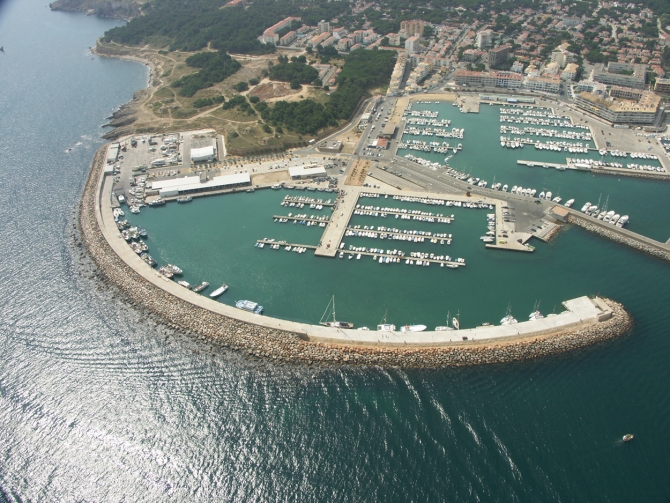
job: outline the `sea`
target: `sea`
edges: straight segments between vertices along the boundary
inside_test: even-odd
[[[561,356],[503,365],[421,370],[391,368],[284,365],[244,358],[159,325],[102,285],[72,235],[79,198],[95,151],[103,142],[105,118],[147,84],[148,68],[133,62],[99,58],[88,50],[105,30],[122,23],[79,14],[52,12],[44,1],[7,0],[0,9],[0,227],[0,502],[153,502],[157,501],[360,502],[484,501],[489,502],[666,502],[670,497],[667,475],[670,464],[669,393],[670,365],[668,264],[572,227],[531,254],[485,251],[478,237],[485,233],[485,210],[454,209],[454,222],[449,225],[355,216],[352,225],[380,225],[453,234],[452,246],[346,238],[347,245],[432,252],[465,258],[467,266],[458,270],[375,264],[370,258],[318,259],[309,255],[252,246],[263,237],[317,243],[320,228],[274,223],[272,215],[300,211],[278,205],[286,192],[267,190],[144,209],[132,221],[147,228],[150,251],[158,261],[180,264],[188,282],[230,283],[222,303],[247,298],[262,303],[270,316],[316,323],[335,294],[338,318],[373,327],[386,315],[390,323],[442,324],[456,313],[465,327],[500,320],[509,305],[516,317],[523,320],[539,300],[544,313],[560,310],[563,299],[599,293],[623,303],[635,319],[634,330],[618,340]],[[477,131],[466,122],[464,148],[451,162],[469,162],[473,176],[514,184],[551,189],[581,202],[610,194],[610,207],[631,215],[631,229],[664,240],[668,238],[667,186],[660,183],[518,167],[502,160],[497,129],[490,134],[490,148],[481,148],[476,162],[467,152],[477,147]],[[498,125],[498,109],[484,107],[470,119]],[[384,198],[369,200],[374,206],[401,204]],[[622,443],[624,433],[635,433],[634,442]],[[548,180],[529,179],[532,171]]]

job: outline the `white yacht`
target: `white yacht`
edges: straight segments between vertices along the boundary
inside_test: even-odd
[[[418,324],[416,325],[406,325],[400,328],[401,333],[402,332],[420,332],[426,330],[427,326],[425,325]]]
[[[575,201],[574,199],[571,199],[567,201],[564,206],[568,208],[569,208],[573,205]]]
[[[210,298],[215,298],[221,295],[227,291],[229,287],[225,284],[222,285],[222,286],[210,293]]]
[[[503,184],[502,190],[503,192],[507,192],[508,188],[508,186],[506,183],[504,186]]]
[[[628,221],[629,220],[629,216],[627,215],[623,215],[615,224],[617,227],[622,228]]]
[[[511,302],[508,306],[506,314],[501,320],[501,325],[516,324],[517,320],[512,316],[511,311]]]

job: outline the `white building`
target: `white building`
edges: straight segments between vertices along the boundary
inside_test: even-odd
[[[413,54],[418,51],[419,47],[419,37],[417,36],[412,36],[405,41],[405,48],[408,52],[409,54]]]
[[[488,48],[492,46],[493,40],[493,32],[490,30],[483,30],[476,33],[476,44],[477,48],[482,49]]]
[[[292,180],[297,180],[311,178],[323,177],[327,176],[324,166],[297,166],[295,167],[289,167],[289,174]]]
[[[560,90],[560,79],[553,77],[526,77],[523,82],[523,87],[528,90],[544,92],[558,94]]]
[[[216,153],[216,149],[214,145],[197,148],[192,148],[190,155],[191,161],[195,163],[200,162],[213,162],[217,157]]]
[[[327,33],[330,32],[330,24],[324,20],[321,20],[318,24],[318,30],[319,34],[323,33]]]

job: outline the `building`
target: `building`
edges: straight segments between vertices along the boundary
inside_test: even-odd
[[[312,178],[323,177],[327,176],[326,170],[324,166],[298,166],[294,167],[289,167],[289,174],[292,180],[296,180],[307,179]]]
[[[180,195],[219,190],[229,189],[252,185],[249,173],[241,173],[231,175],[219,176],[213,177],[210,181],[197,175],[150,182],[147,186],[147,188],[158,192],[161,197],[174,197]]]
[[[322,43],[331,37],[329,32],[327,32],[315,36],[310,39],[307,43],[306,45],[314,47]]]
[[[425,24],[423,21],[415,20],[410,21],[406,20],[401,22],[400,29],[406,32],[408,36],[416,36],[420,37],[423,35]]]
[[[288,17],[283,20],[268,28],[262,33],[264,34],[257,39],[263,43],[277,45],[279,42],[280,36],[275,32],[277,32],[286,27],[290,27],[293,21],[299,21],[302,19],[299,17]]]
[[[511,45],[505,44],[489,50],[489,67],[493,68],[501,64],[507,60],[509,56],[511,49]]]
[[[576,80],[578,71],[578,65],[575,63],[570,63],[566,65],[564,70],[561,74],[561,79],[565,81],[572,81]]]
[[[318,150],[322,152],[333,153],[340,153],[343,147],[342,141],[337,141],[325,141],[321,142],[318,146]]]
[[[670,93],[670,79],[664,78],[657,78],[656,81],[654,89],[656,92],[665,93]]]
[[[560,79],[556,77],[526,77],[523,82],[524,89],[532,91],[537,91],[549,93],[558,94],[560,90]]]
[[[563,49],[559,49],[551,52],[551,62],[558,63],[562,69],[569,63],[575,62],[576,58],[575,54]]]
[[[477,48],[481,49],[485,49],[491,47],[493,40],[493,34],[492,30],[483,30],[476,33],[476,44]]]
[[[571,17],[563,17],[561,21],[563,27],[572,27],[580,25],[583,22],[581,18]]]
[[[654,124],[658,114],[663,112],[660,107],[661,97],[647,91],[635,91],[631,89],[613,88],[608,95],[602,96],[587,92],[582,92],[576,96],[575,103],[584,110],[614,124]],[[625,96],[631,98],[623,98],[619,96]]]
[[[454,76],[456,85],[475,87],[496,87],[514,89],[520,89],[522,81],[522,77],[519,73],[498,71],[488,72],[480,72],[464,70],[457,70]]]
[[[423,59],[412,71],[407,81],[406,88],[407,89],[414,92],[418,91],[420,88],[420,83],[432,72],[433,68],[433,64],[429,61]]]
[[[587,92],[597,95],[604,96],[607,90],[607,85],[589,80],[580,80],[577,84],[575,89],[576,93]]]
[[[397,126],[396,124],[389,121],[386,124],[382,129],[378,136],[378,138],[389,140],[392,139],[396,132]]]
[[[607,67],[602,63],[597,64],[591,73],[591,80],[606,84],[644,89],[646,80],[646,65],[642,64],[633,64],[614,62],[610,62]]]
[[[347,51],[352,45],[352,40],[349,38],[341,38],[337,43],[337,49],[340,51]]]
[[[523,71],[524,66],[523,62],[519,61],[515,61],[512,66],[510,71],[521,74]]]
[[[199,148],[191,148],[190,156],[191,162],[195,163],[200,162],[212,162],[217,159],[216,149],[214,145],[210,145]]]
[[[419,47],[420,47],[419,42],[419,37],[417,36],[412,36],[405,41],[405,49],[407,50],[409,54],[413,54],[418,51]]]
[[[330,24],[324,20],[321,20],[318,24],[317,29],[318,27],[318,32],[319,34],[326,33],[330,33]]]
[[[399,46],[401,42],[401,38],[399,34],[395,33],[391,33],[387,35],[387,36],[389,40],[389,45],[394,46]]]
[[[391,77],[387,93],[388,96],[394,96],[400,94],[400,90],[402,83],[403,78],[406,70],[408,59],[407,53],[403,51],[404,52],[398,52],[398,54]]]
[[[296,31],[291,31],[279,38],[279,45],[283,46],[287,46],[294,42],[296,40],[297,36],[297,35]]]
[[[561,67],[557,62],[551,62],[545,66],[543,73],[546,76],[556,76],[560,73]]]

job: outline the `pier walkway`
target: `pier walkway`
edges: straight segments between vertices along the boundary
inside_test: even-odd
[[[303,248],[315,250],[318,247],[314,245],[299,244],[295,243],[289,243],[285,241],[279,241],[263,238],[265,239],[260,239],[256,241],[257,244],[274,245],[279,245],[285,247],[290,245],[292,249],[294,248],[298,248],[302,247]]]
[[[335,257],[353,212],[357,204],[360,192],[357,190],[348,187],[343,197],[338,200],[337,206],[335,206],[332,216],[323,234],[320,244],[316,249],[315,256]]]
[[[286,195],[282,202],[286,205],[292,203],[307,204],[305,205],[313,204],[320,205],[326,207],[332,207],[336,205],[332,198],[325,200],[319,199],[303,196],[294,196]]]
[[[553,163],[547,162],[537,161],[517,160],[517,165],[524,165],[530,167],[543,167],[559,169],[559,170],[564,169],[579,169],[579,168],[566,164]]]
[[[451,238],[430,234],[417,234],[410,232],[398,232],[390,230],[367,229],[351,227],[347,227],[346,237],[360,237],[376,239],[386,239],[393,240],[393,236],[398,237],[398,241],[417,242],[426,242],[426,240],[434,240],[437,242],[443,241],[441,244],[445,244],[444,241],[450,241],[446,244],[450,244]],[[419,241],[415,241],[418,237]]]

